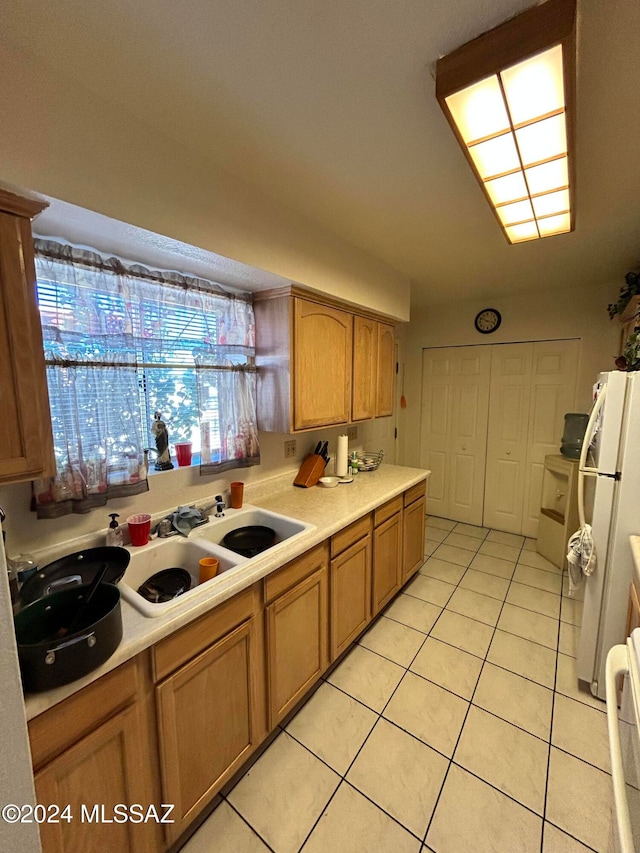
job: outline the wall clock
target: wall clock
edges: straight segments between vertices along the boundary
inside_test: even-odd
[[[483,334],[488,334],[497,330],[501,324],[502,318],[500,313],[497,309],[491,308],[486,308],[479,312],[475,318],[475,327],[477,331]]]

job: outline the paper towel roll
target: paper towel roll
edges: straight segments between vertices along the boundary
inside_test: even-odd
[[[348,435],[339,435],[337,441],[336,466],[336,475],[340,477],[346,477],[348,470]]]

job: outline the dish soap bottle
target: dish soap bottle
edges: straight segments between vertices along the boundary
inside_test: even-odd
[[[351,471],[352,476],[358,475],[359,470],[359,461],[355,451],[353,451],[350,461]]]
[[[106,545],[110,546],[123,547],[123,532],[116,519],[119,517],[119,513],[113,513],[108,515],[112,519],[109,525],[109,529],[106,535]]]

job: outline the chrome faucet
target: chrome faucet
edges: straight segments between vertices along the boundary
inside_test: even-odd
[[[224,516],[224,509],[226,508],[226,504],[223,499],[221,495],[215,496],[216,506],[216,510],[215,517],[219,518]]]

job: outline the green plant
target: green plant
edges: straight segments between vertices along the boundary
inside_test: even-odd
[[[619,369],[629,371],[636,371],[640,370],[640,325],[636,325],[634,329],[625,342],[622,355],[616,359],[616,365]]]
[[[608,311],[611,319],[618,314],[622,314],[633,296],[640,294],[640,274],[633,272],[628,272],[625,277],[625,284],[621,289],[617,303],[608,304]]]

